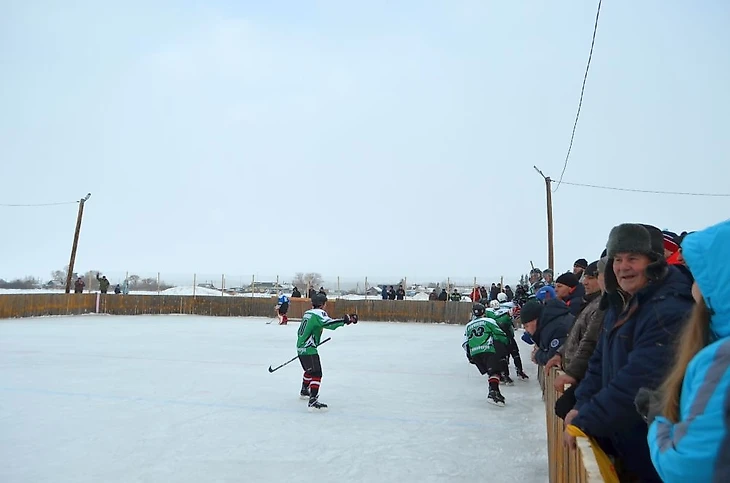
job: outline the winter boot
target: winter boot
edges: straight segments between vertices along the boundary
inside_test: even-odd
[[[505,407],[505,400],[504,396],[500,392],[498,388],[496,389],[490,389],[487,399],[489,403],[496,405],[500,407]]]
[[[320,412],[327,411],[328,407],[326,404],[319,402],[317,396],[311,396],[309,399],[308,408],[309,412]]]

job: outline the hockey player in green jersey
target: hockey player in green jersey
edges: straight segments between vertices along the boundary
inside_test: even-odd
[[[304,371],[300,397],[309,400],[308,407],[310,411],[320,411],[327,410],[328,406],[318,401],[318,397],[322,374],[322,369],[317,348],[320,342],[323,329],[333,330],[346,325],[358,323],[358,317],[355,313],[346,315],[341,319],[333,319],[329,317],[325,310],[327,299],[325,294],[318,293],[312,296],[312,308],[304,313],[298,332],[297,345],[298,358]]]
[[[462,345],[465,351],[468,361],[475,365],[482,375],[487,374],[489,383],[488,402],[501,406],[505,406],[505,399],[499,389],[502,356],[509,340],[493,319],[487,317],[485,306],[480,303],[475,303],[472,308],[473,318],[466,326]]]
[[[490,302],[490,308],[486,311],[486,316],[495,320],[508,338],[506,349],[503,360],[502,374],[499,380],[508,385],[513,385],[514,383],[510,376],[509,363],[509,357],[512,356],[516,369],[517,377],[524,381],[530,378],[524,372],[518,345],[514,337],[515,332],[513,322],[511,308],[502,305],[506,302],[506,294],[500,293],[505,299],[503,303],[499,298]]]

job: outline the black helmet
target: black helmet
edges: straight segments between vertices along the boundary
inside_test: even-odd
[[[483,304],[479,303],[475,303],[472,307],[472,312],[475,316],[480,317],[484,315],[486,310],[485,306]]]
[[[321,293],[317,293],[312,296],[311,300],[313,308],[318,308],[324,305],[327,301],[327,297],[325,294]]]

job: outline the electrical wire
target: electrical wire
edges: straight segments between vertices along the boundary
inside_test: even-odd
[[[730,194],[714,193],[681,192],[650,190],[636,189],[604,186],[569,182],[563,181],[562,183],[567,185],[599,189],[619,191],[645,193],[651,194],[674,195],[707,197],[730,197]]]
[[[0,207],[34,207],[53,206],[73,204],[79,203],[79,201],[70,201],[68,202],[45,203],[31,204],[1,204],[0,202]]]
[[[556,192],[562,182],[564,173],[565,173],[572,148],[582,105],[586,83],[593,53],[597,29],[601,6],[601,0],[599,0],[595,21],[591,45],[587,64],[582,85],[578,107],[570,140],[569,146],[562,171],[556,187],[552,192]]]

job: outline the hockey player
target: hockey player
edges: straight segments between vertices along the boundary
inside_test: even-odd
[[[501,364],[501,358],[507,342],[507,337],[494,320],[486,317],[486,310],[484,304],[477,303],[472,306],[473,319],[466,325],[462,346],[470,363],[475,365],[482,375],[487,374],[489,383],[488,402],[500,406],[505,406],[505,399],[499,388]]]
[[[514,337],[515,331],[512,316],[512,310],[508,307],[501,305],[506,303],[506,294],[500,293],[498,296],[498,300],[493,300],[490,304],[490,308],[486,313],[486,317],[493,319],[504,333],[507,339],[503,361],[502,373],[500,377],[500,382],[509,385],[513,385],[514,383],[510,376],[509,363],[509,357],[512,356],[516,369],[517,377],[523,380],[530,379],[524,372],[522,363],[518,347]],[[500,303],[500,299],[499,295],[504,295],[503,301]]]
[[[289,306],[290,299],[280,290],[278,293],[278,299],[277,304],[275,308],[277,316],[279,321],[279,325],[287,325],[288,319],[287,314]]]
[[[327,299],[326,295],[317,293],[312,298],[312,308],[304,313],[298,332],[297,349],[299,360],[304,371],[300,397],[309,400],[308,407],[309,411],[326,411],[328,406],[318,401],[318,396],[322,375],[322,369],[317,349],[324,329],[334,330],[344,325],[355,324],[359,321],[357,314],[349,314],[340,319],[333,319],[329,317],[325,310]]]

